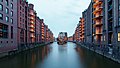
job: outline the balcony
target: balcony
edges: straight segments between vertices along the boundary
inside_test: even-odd
[[[96,35],[102,35],[102,32],[96,32]]]
[[[35,16],[34,11],[30,11],[29,14],[30,15],[31,15]]]
[[[82,23],[82,27],[83,26],[86,24]]]
[[[30,14],[30,17],[35,17],[35,15],[34,14]]]
[[[30,23],[31,24],[35,24],[32,20]]]
[[[85,34],[85,32],[82,33]]]
[[[86,25],[83,25],[83,29],[85,26]]]
[[[100,26],[104,25],[101,23],[97,23],[93,25],[95,26],[94,27]]]
[[[44,29],[43,25],[41,28]]]
[[[85,33],[82,33],[82,37],[84,34]]]
[[[33,21],[35,20],[34,17],[30,17],[30,20]]]
[[[104,0],[94,0],[94,2],[101,1],[102,2]]]
[[[84,29],[81,30],[84,31]]]
[[[31,38],[35,38],[35,37],[32,33],[30,36]]]
[[[80,32],[82,29],[83,28],[80,28]]]
[[[104,7],[100,7],[98,8],[93,11],[93,14],[96,14],[98,12],[102,12],[103,8]]]
[[[102,19],[103,17],[103,15],[99,15],[99,16],[93,18],[93,20]]]
[[[30,29],[30,32],[35,32],[35,30],[34,29]]]
[[[30,25],[29,27],[31,28],[35,28],[34,25]]]
[[[96,1],[93,5],[93,8],[95,8],[100,5],[102,5],[103,2],[99,0],[100,1]]]

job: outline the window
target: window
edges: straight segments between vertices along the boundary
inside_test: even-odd
[[[0,13],[0,19],[3,20],[3,14]]]
[[[120,18],[119,16],[118,24],[120,27]]]
[[[118,33],[118,41],[120,41],[120,33]]]
[[[11,11],[11,16],[13,16],[13,11]]]
[[[20,11],[20,15],[21,17],[21,13]]]
[[[3,34],[1,30],[0,33],[0,38],[1,38]],[[1,27],[1,26],[0,25],[0,27]]]
[[[11,39],[13,39],[13,26],[11,26]]]
[[[24,24],[24,20],[23,18],[23,22]]]
[[[9,5],[8,0],[5,1],[5,2],[7,6]]]
[[[3,9],[3,5],[1,3],[0,5],[0,11],[4,10]]]
[[[120,9],[120,3],[119,5],[119,11]]]
[[[104,42],[105,40],[105,35],[103,36],[104,38]]]
[[[20,5],[20,9],[21,11],[21,7]]]
[[[14,1],[12,0],[11,0],[12,2]]]
[[[10,20],[13,25],[13,19],[11,17],[11,20]]]
[[[11,2],[11,7],[13,10],[13,4]]]
[[[9,18],[10,17],[6,16],[6,22],[9,22]]]
[[[24,14],[21,15],[24,17]]]
[[[0,23],[0,38],[8,38],[8,25],[7,25]]]
[[[21,4],[21,0],[20,0],[20,4]]]
[[[20,23],[22,19],[21,18],[20,16]]]
[[[21,10],[24,12],[24,9]]]
[[[9,14],[9,10],[10,9],[6,8],[6,14]]]

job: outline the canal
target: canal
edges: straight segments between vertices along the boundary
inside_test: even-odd
[[[75,43],[68,42],[68,43],[62,46],[59,45],[55,42],[49,45],[44,46],[30,50],[30,51],[23,52],[19,54],[12,56],[0,59],[0,68],[120,68],[120,64],[119,64],[108,59],[95,53],[88,50],[75,44]]]

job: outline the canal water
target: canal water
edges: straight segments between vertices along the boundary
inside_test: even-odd
[[[120,68],[120,64],[119,64],[108,59],[95,53],[88,50],[75,44],[75,43],[68,42],[67,44],[60,46],[62,45],[59,45],[55,42],[49,45],[44,46],[37,48],[33,49],[29,51],[24,52],[17,55],[12,56],[1,59],[0,60],[0,68]]]

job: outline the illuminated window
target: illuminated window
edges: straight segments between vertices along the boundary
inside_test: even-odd
[[[3,5],[1,3],[0,5],[0,11],[4,10],[3,9]]]
[[[9,22],[9,18],[10,17],[6,16],[6,22]]]
[[[11,2],[11,7],[13,10],[13,4]]]
[[[119,6],[119,11],[120,9],[120,4]]]
[[[11,16],[13,16],[13,11],[11,11]]]
[[[9,3],[8,0],[5,1],[5,2],[8,7]]]
[[[120,41],[120,33],[118,33],[118,41]]]
[[[105,34],[104,36],[104,42],[105,40]]]
[[[13,25],[13,19],[11,17],[11,20],[10,20]]]
[[[7,7],[6,9],[6,14],[10,13],[9,12],[9,9]]]
[[[3,14],[0,13],[0,19],[3,20]]]

